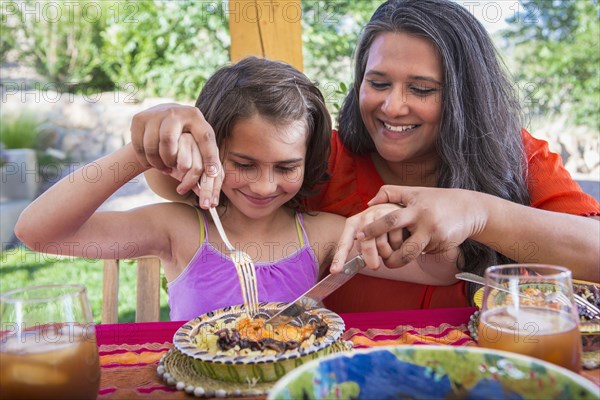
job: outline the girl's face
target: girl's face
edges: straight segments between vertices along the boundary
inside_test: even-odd
[[[360,89],[359,102],[362,119],[381,157],[389,162],[418,162],[436,156],[434,143],[439,131],[442,106],[441,102],[443,71],[441,59],[430,40],[404,33],[384,33],[375,38],[370,48],[364,77]]]
[[[295,196],[301,188],[303,182],[307,147],[307,128],[303,121],[275,125],[272,121],[257,114],[250,118],[238,121],[234,125],[231,137],[227,140],[223,163],[225,170],[225,177],[222,188],[230,203],[249,218],[260,218],[271,214]]]

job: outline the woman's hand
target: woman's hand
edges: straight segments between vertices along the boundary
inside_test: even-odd
[[[183,194],[193,190],[199,195],[201,207],[206,208],[217,204],[224,174],[216,144],[214,131],[204,118],[201,112],[195,107],[171,103],[158,105],[136,114],[132,119],[131,128],[132,143],[139,161],[143,166],[156,168],[164,173],[173,177],[181,182],[177,187],[177,193]],[[196,186],[199,181],[201,188],[198,193]]]
[[[402,230],[386,231],[374,237],[357,242],[355,239],[357,235],[366,226],[401,208],[398,204],[381,204],[370,207],[366,210],[358,214],[347,219],[343,232],[338,243],[338,248],[334,256],[330,272],[335,273],[340,271],[353,247],[358,246],[354,249],[361,253],[369,269],[376,270],[383,265],[383,261],[392,254],[393,250],[401,245],[403,240],[402,234]]]
[[[455,260],[459,253],[458,246],[466,240],[482,231],[487,221],[486,211],[478,201],[476,192],[458,189],[449,189],[393,186],[387,185],[382,187],[376,196],[369,202],[369,206],[385,203],[394,203],[400,206],[370,223],[355,226],[353,231],[345,232],[344,245],[347,246],[350,235],[354,235],[362,248],[373,251],[372,243],[376,242],[376,249],[387,267],[394,268],[406,265],[422,254],[442,254]],[[388,236],[388,241],[384,243],[380,238]],[[345,254],[339,251],[340,256]]]

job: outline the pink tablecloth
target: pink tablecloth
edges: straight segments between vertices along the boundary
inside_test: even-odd
[[[173,334],[185,321],[174,322],[112,324],[96,326],[102,371],[99,399],[190,399],[189,395],[165,385],[156,372],[157,365],[160,359],[172,346]],[[475,308],[417,310],[368,313],[341,314],[347,327],[342,339],[351,340],[356,348],[398,344],[444,344],[462,346],[472,346],[476,345],[468,334],[467,323]],[[598,384],[600,383],[600,369],[590,371],[583,371],[582,375]]]
[[[428,326],[437,327],[443,323],[457,327],[463,326],[462,328],[466,333],[466,325],[470,316],[477,309],[473,308],[455,308],[449,309],[413,310],[363,313],[341,314],[346,326],[346,330],[354,329],[364,331],[371,329],[388,330],[401,326],[408,326],[416,328],[423,328]],[[96,326],[98,345],[123,344],[161,343],[166,341],[171,342],[175,332],[185,321],[174,321],[170,322],[134,323],[110,324],[101,324]]]

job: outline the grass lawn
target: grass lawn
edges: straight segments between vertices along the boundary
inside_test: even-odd
[[[22,246],[0,252],[0,292],[22,287],[46,284],[67,283],[77,283],[84,284],[87,288],[88,295],[95,323],[101,323],[103,268],[102,260],[67,257],[31,251]],[[121,263],[119,278],[119,322],[131,322],[135,321],[136,281],[136,275],[137,267],[135,262],[126,261]],[[161,320],[169,320],[169,311],[167,303],[167,293],[161,289]]]

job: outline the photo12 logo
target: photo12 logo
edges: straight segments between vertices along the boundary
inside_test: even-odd
[[[253,1],[245,0],[211,1],[197,1],[194,2],[202,9],[202,17],[207,18],[211,16],[217,16],[220,18],[229,20],[236,23],[242,22],[251,23],[256,23],[260,21],[264,23],[273,23],[276,21],[282,21],[290,23],[298,22],[307,18],[314,22],[319,22],[327,24],[339,24],[339,14],[338,10],[341,4],[339,0],[318,1],[314,0],[299,0],[295,1],[291,0],[261,0]],[[305,16],[303,8],[308,5],[310,10],[309,14]]]
[[[95,87],[79,88],[77,93],[73,93],[72,88],[78,85],[78,82],[38,82],[30,83],[11,81],[2,82],[3,89],[1,93],[1,102],[6,103],[11,99],[16,99],[23,103],[58,103],[62,101],[69,103],[75,102],[77,96],[81,96],[85,102],[91,103],[95,103],[104,99],[116,103],[137,103],[137,96],[139,89],[134,83],[128,82],[121,84],[117,83],[112,91],[106,92]],[[105,96],[109,96],[108,100]]]
[[[89,23],[104,21],[111,22],[133,23],[138,22],[137,17],[139,10],[139,4],[135,1],[1,1],[1,17],[2,23],[6,23],[12,18],[17,18],[24,22],[47,22],[51,23],[64,22],[69,22],[71,23],[83,20]]]

